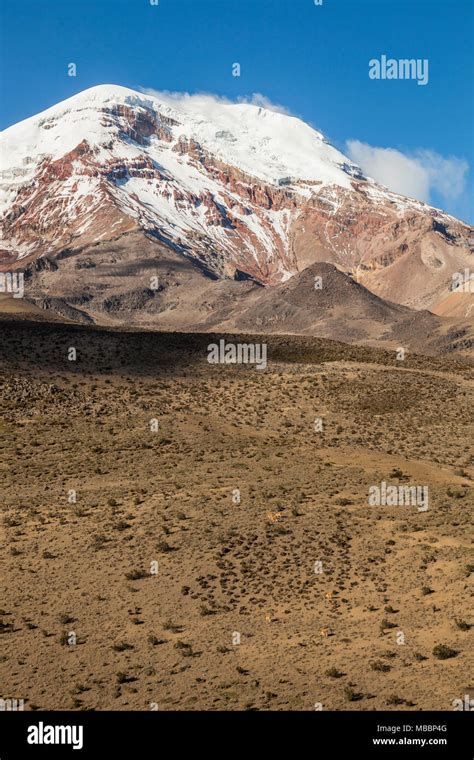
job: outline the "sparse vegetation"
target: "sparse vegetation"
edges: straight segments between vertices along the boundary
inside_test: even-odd
[[[458,652],[452,648],[446,645],[442,644],[437,644],[433,649],[433,656],[438,659],[443,660],[452,658],[457,656]]]
[[[81,364],[71,368],[56,357],[57,347],[73,340],[66,328],[36,333],[35,342],[19,333],[33,358],[28,372],[14,364],[3,322],[0,394],[4,422],[0,432],[0,449],[9,456],[3,472],[1,521],[6,544],[0,636],[4,636],[4,688],[15,694],[19,683],[41,709],[79,709],[143,709],[154,699],[171,709],[310,709],[316,683],[324,685],[324,710],[410,709],[410,696],[421,709],[449,709],[456,684],[464,684],[471,628],[466,606],[467,576],[474,571],[466,544],[472,494],[457,499],[446,494],[454,468],[473,469],[464,429],[472,403],[466,370],[449,358],[433,361],[411,357],[401,370],[390,357],[372,349],[270,335],[269,354],[283,360],[265,374],[228,366],[210,367],[203,358],[211,336],[136,334],[131,341],[118,332],[78,328],[73,337],[80,345]],[[430,509],[421,515],[413,508],[368,507],[368,484],[391,483],[430,483]],[[149,434],[148,420],[157,415],[164,436]],[[77,487],[80,506],[65,502],[68,488]],[[326,422],[315,440],[313,421],[317,412]],[[78,633],[80,646],[67,646],[71,626]],[[407,646],[397,646],[397,630],[408,632]],[[410,686],[402,703],[386,704],[392,692],[401,700]],[[32,428],[42,447],[30,448]],[[160,561],[156,578],[149,569],[153,559]],[[241,504],[232,501],[234,488],[240,488]],[[35,672],[37,654],[48,664]],[[439,436],[439,407],[446,416]],[[322,573],[315,571],[315,561],[322,560]]]
[[[469,631],[471,627],[471,625],[465,621],[466,620],[456,618],[454,622],[457,628],[462,631]]]
[[[134,649],[133,648],[133,646],[125,642],[120,642],[113,644],[112,649],[117,652],[121,652]]]
[[[332,678],[339,678],[343,676],[344,674],[335,667],[331,667],[326,671],[326,675]]]
[[[129,580],[135,581],[138,580],[148,577],[148,573],[141,569],[134,569],[125,573],[125,577]]]
[[[353,702],[356,701],[360,701],[363,697],[362,693],[356,691],[349,685],[344,688],[344,695],[347,701]]]
[[[396,694],[392,694],[388,697],[387,701],[387,705],[392,706],[399,706],[405,703],[406,701],[405,699],[401,697]]]

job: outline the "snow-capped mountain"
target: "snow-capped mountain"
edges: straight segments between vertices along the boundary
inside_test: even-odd
[[[176,98],[143,94],[123,87],[106,85],[91,88],[4,131],[1,136],[0,209],[0,267],[7,268],[23,267],[40,257],[63,257],[90,246],[141,230],[168,248],[198,263],[205,271],[219,278],[239,278],[247,274],[263,284],[276,285],[318,261],[331,262],[383,297],[409,305],[430,306],[448,294],[453,272],[466,267],[472,259],[468,226],[430,206],[395,194],[363,175],[361,170],[327,142],[324,136],[299,119],[254,105],[219,102],[205,98]]]

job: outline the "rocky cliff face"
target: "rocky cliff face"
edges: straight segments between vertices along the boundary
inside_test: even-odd
[[[278,285],[316,262],[329,262],[384,298],[414,307],[432,307],[448,295],[453,273],[473,265],[472,229],[441,211],[392,193],[368,178],[315,131],[298,119],[249,105],[214,105],[212,112],[142,94],[120,87],[106,86],[90,89],[2,133],[4,167],[0,175],[0,211],[1,217],[0,268],[23,268],[40,257],[59,258],[139,230],[195,263],[215,278],[238,278],[245,274],[265,285]]]

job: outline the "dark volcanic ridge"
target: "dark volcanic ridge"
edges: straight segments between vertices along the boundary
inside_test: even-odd
[[[455,350],[468,352],[473,345],[474,331],[468,319],[438,317],[427,310],[419,311],[382,299],[333,265],[325,262],[316,262],[280,285],[264,286],[251,278],[215,279],[194,260],[174,251],[152,237],[136,231],[114,240],[86,247],[78,252],[64,252],[53,259],[41,259],[27,268],[25,291],[28,300],[44,310],[68,321],[122,327],[132,326],[141,329],[202,332],[211,331],[307,335],[394,349],[402,346],[407,350],[434,355]]]

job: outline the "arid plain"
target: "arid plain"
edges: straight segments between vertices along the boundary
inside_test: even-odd
[[[25,709],[242,710],[452,710],[454,700],[473,692],[472,671],[472,488],[472,369],[464,359],[407,356],[402,363],[390,352],[311,338],[268,336],[268,368],[263,372],[247,366],[209,365],[206,360],[209,335],[138,333],[29,319],[20,314],[3,315],[0,321],[1,571],[3,588],[0,619],[2,696],[25,700]],[[369,488],[381,483],[429,486],[429,507],[368,505]],[[76,347],[77,361],[67,361],[70,346]]]

